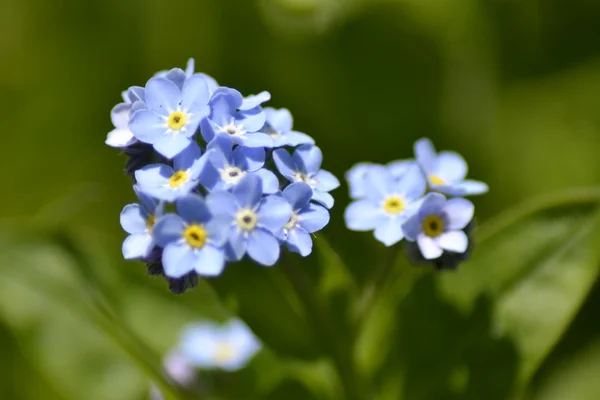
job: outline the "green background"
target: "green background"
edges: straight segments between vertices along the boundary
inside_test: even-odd
[[[220,84],[235,87],[246,95],[266,90],[272,93],[271,106],[290,108],[295,118],[295,128],[313,136],[324,153],[324,167],[343,180],[344,172],[358,161],[384,162],[411,157],[414,140],[429,136],[439,149],[453,149],[468,159],[471,177],[489,183],[490,193],[474,199],[478,221],[483,224],[504,209],[531,197],[575,187],[598,185],[600,178],[598,163],[600,123],[600,2],[589,0],[195,0],[0,0],[0,112],[4,125],[0,139],[3,180],[0,199],[2,270],[0,285],[0,399],[81,399],[144,399],[148,381],[112,343],[62,305],[48,300],[33,282],[47,272],[75,291],[83,289],[62,271],[69,260],[52,246],[25,240],[15,232],[33,226],[67,226],[96,258],[95,273],[103,277],[123,308],[123,315],[160,354],[175,344],[179,327],[195,318],[221,316],[210,293],[172,297],[161,280],[147,278],[143,264],[120,260],[120,248],[124,235],[117,220],[123,205],[134,200],[130,181],[123,173],[124,157],[103,143],[111,127],[109,111],[129,85],[141,85],[158,70],[184,65],[190,56],[196,59],[196,70],[213,76]],[[600,287],[594,284],[597,275],[590,275],[593,287],[576,319],[557,335],[562,338],[556,347],[550,347],[531,383],[538,399],[600,399],[600,385],[595,381],[600,367],[599,323]],[[330,225],[321,233],[346,261],[359,286],[368,279],[386,250],[368,234],[345,230],[342,215],[348,200],[345,183],[333,193],[336,200]],[[446,329],[456,323],[447,319],[437,325],[429,320],[442,311],[428,308],[415,319],[417,332]],[[457,390],[456,398],[510,398],[484,382],[479,394]],[[542,226],[522,237],[522,247],[546,232]],[[503,350],[490,345],[487,364],[495,364]],[[428,339],[445,348],[453,345],[425,335],[416,343],[425,348]],[[444,354],[432,352],[422,362],[443,363]],[[452,382],[464,380],[460,371],[449,375]],[[412,394],[405,394],[409,400],[430,397]],[[571,238],[567,230],[555,243]],[[499,252],[491,263],[507,257]],[[415,367],[415,376],[427,375]]]

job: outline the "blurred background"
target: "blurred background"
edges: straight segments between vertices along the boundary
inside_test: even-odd
[[[471,178],[488,182],[490,193],[474,199],[481,224],[522,199],[566,188],[599,184],[598,154],[600,150],[600,2],[589,0],[185,0],[0,0],[0,114],[6,124],[0,136],[1,160],[4,181],[0,198],[1,239],[0,316],[0,399],[142,399],[149,383],[113,344],[62,305],[50,302],[35,289],[12,277],[15,270],[40,278],[47,272],[68,283],[71,278],[60,271],[68,260],[50,246],[27,243],[13,244],[14,230],[24,225],[67,224],[97,256],[99,271],[118,293],[125,315],[157,351],[164,352],[175,344],[180,325],[197,318],[217,315],[213,295],[198,293],[175,298],[160,280],[147,278],[143,264],[121,262],[122,233],[118,217],[123,205],[134,200],[130,180],[123,175],[124,157],[103,143],[111,127],[109,112],[127,86],[142,85],[158,70],[184,66],[189,57],[195,58],[197,72],[204,72],[247,95],[266,90],[272,93],[271,107],[289,107],[295,118],[295,128],[313,136],[325,154],[324,167],[343,180],[344,172],[358,161],[384,162],[411,157],[413,141],[429,136],[439,149],[457,150],[468,160]],[[600,308],[600,288],[596,287],[539,374],[540,398],[598,399],[600,387],[591,378],[600,371],[600,326],[592,310]],[[341,218],[348,200],[346,183],[333,193],[336,201],[330,226],[322,233],[350,264],[359,282],[367,278],[373,254],[382,257],[384,248],[369,235],[347,231]],[[570,370],[556,372],[579,356],[585,358]],[[562,387],[546,387],[544,382],[562,383]]]

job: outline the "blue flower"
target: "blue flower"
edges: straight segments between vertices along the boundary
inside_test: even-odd
[[[195,367],[191,365],[185,356],[179,351],[175,350],[166,355],[163,360],[163,368],[169,379],[184,387],[189,388],[194,386],[197,382],[197,371]],[[152,385],[150,395],[150,400],[166,400],[156,385]]]
[[[191,194],[178,200],[176,204],[177,214],[168,214],[162,217],[157,223],[154,230],[154,234],[157,244],[163,248],[162,261],[165,275],[172,278],[179,278],[193,271],[202,276],[216,276],[221,273],[225,265],[225,259],[223,247],[227,239],[228,225],[213,217],[205,202],[200,196]]]
[[[468,169],[466,162],[458,153],[446,151],[441,152],[437,155],[434,146],[429,139],[421,139],[415,143],[414,150],[416,158],[427,177],[430,186],[432,190],[452,196],[462,196],[486,193],[489,189],[485,183],[473,180],[465,180]]]
[[[155,245],[153,238],[153,228],[156,221],[162,214],[162,205],[147,195],[140,191],[138,187],[134,185],[134,189],[140,201],[140,204],[130,204],[125,206],[120,216],[120,222],[123,229],[130,234],[123,243],[122,252],[125,259],[143,259],[149,256]]]
[[[262,347],[260,343],[247,326],[241,320],[233,319],[223,326],[208,322],[205,322],[187,326],[182,333],[179,346],[180,351],[191,365],[204,369],[222,369],[228,371],[234,371],[243,368]]]
[[[312,240],[310,234],[320,230],[328,224],[330,219],[329,212],[324,207],[311,203],[312,193],[312,189],[305,182],[297,182],[289,185],[282,191],[282,196],[292,207],[292,215],[289,221],[277,234],[278,238],[286,243],[289,250],[298,253],[304,257],[308,256],[312,250]]]
[[[419,207],[421,198],[426,190],[426,182],[418,167],[414,167],[399,180],[394,177],[389,170],[380,168],[371,170],[367,173],[365,181],[365,198],[355,201],[348,206],[344,215],[346,224],[349,229],[359,231],[367,231],[374,230],[374,237],[389,247],[403,239],[402,225]]]
[[[399,160],[391,162],[386,165],[365,162],[356,164],[345,174],[349,187],[350,193],[350,197],[354,199],[362,198],[366,196],[365,182],[367,178],[369,171],[376,170],[387,170],[397,179],[401,179],[404,175],[407,172],[417,164],[414,160]]]
[[[410,218],[403,224],[402,228],[407,239],[412,242],[416,241],[424,258],[429,260],[441,257],[444,250],[456,253],[464,253],[468,246],[468,236],[463,230],[473,218],[474,206],[470,201],[462,198],[455,198],[448,200],[442,195],[438,193],[428,193],[417,213]]]
[[[181,89],[177,84],[166,78],[159,77],[150,79],[145,88],[145,103],[148,108],[136,111],[132,116],[129,127],[137,139],[143,142],[152,144],[156,151],[170,159],[185,149],[192,141],[193,136],[196,132],[201,119],[207,115],[209,110],[208,106],[209,96],[207,83],[203,77],[195,75],[187,79],[183,73],[184,80]]]
[[[135,176],[137,182],[143,192],[160,200],[171,202],[191,192],[198,184],[198,179],[206,162],[206,158],[201,156],[201,151],[199,147],[195,142],[191,142],[186,149],[174,158],[173,162],[174,168],[164,164],[150,164],[136,171]]]
[[[273,108],[265,108],[264,111],[266,115],[266,123],[262,130],[266,133],[270,135],[273,141],[273,147],[292,146],[294,147],[303,144],[315,144],[314,140],[309,136],[303,133],[292,130],[293,121],[291,113],[286,109],[284,108],[277,110]]]
[[[205,156],[208,159],[205,167],[199,179],[203,186],[209,191],[230,189],[239,183],[242,178],[248,173],[254,173],[259,175],[262,180],[263,188],[264,193],[272,194],[279,190],[279,182],[275,174],[268,170],[263,168],[265,161],[265,150],[262,148],[250,148],[243,146],[238,146],[232,149],[233,145],[231,141],[227,138],[218,136],[207,146],[207,152]]]
[[[215,136],[221,136],[229,138],[229,140],[236,144],[248,147],[264,147],[269,148],[273,146],[273,142],[270,136],[264,133],[259,131],[264,125],[266,117],[262,109],[258,105],[262,99],[266,98],[265,94],[254,96],[256,97],[244,100],[242,96],[237,90],[220,86],[213,94],[210,101],[210,115],[202,121],[201,130],[203,137],[207,142],[211,142]]]
[[[280,256],[280,245],[274,234],[281,229],[290,220],[292,213],[291,207],[286,200],[277,195],[270,195],[263,198],[262,182],[260,178],[253,174],[248,174],[233,188],[232,192],[219,191],[211,192],[207,198],[207,202],[213,214],[228,221],[226,225],[230,227],[228,244],[226,250],[228,260],[240,260],[246,253],[255,261],[266,266],[274,265]]]
[[[292,157],[285,149],[278,149],[273,152],[273,158],[280,173],[291,182],[306,182],[313,190],[313,200],[319,202],[327,208],[331,208],[334,203],[334,199],[328,192],[338,187],[340,184],[337,178],[329,172],[321,169],[322,159],[322,153],[320,149],[313,145],[302,145],[296,149]]]

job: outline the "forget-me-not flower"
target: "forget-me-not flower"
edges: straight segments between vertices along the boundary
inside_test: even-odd
[[[134,185],[134,189],[140,201],[140,204],[130,204],[125,206],[120,216],[120,222],[122,227],[129,235],[123,243],[122,252],[125,259],[144,259],[150,254],[155,245],[152,231],[157,219],[162,215],[162,205],[149,196],[140,191],[138,187]]]
[[[340,184],[337,178],[329,172],[321,169],[322,159],[323,158],[321,150],[317,146],[311,145],[302,145],[295,150],[292,156],[284,149],[278,149],[273,152],[273,158],[280,173],[291,182],[306,182],[313,190],[313,200],[318,202],[327,208],[331,208],[334,203],[334,199],[328,192],[339,187]]]
[[[184,80],[181,88],[175,83],[165,77],[157,77],[149,80],[145,88],[145,103],[148,108],[136,111],[132,116],[129,127],[137,139],[143,142],[152,144],[156,151],[170,159],[182,151],[191,143],[199,125],[201,119],[207,115],[209,111],[208,103],[209,99],[208,86],[203,76],[194,75],[186,79],[182,71]]]
[[[186,149],[176,156],[173,161],[173,167],[163,164],[150,164],[136,171],[135,176],[137,183],[142,191],[160,200],[172,202],[176,199],[184,196],[192,191],[198,184],[198,180],[207,158],[201,156],[201,151],[199,147],[195,142],[191,142]]]
[[[489,189],[486,183],[473,180],[464,180],[467,174],[468,168],[466,161],[458,153],[447,151],[443,151],[438,154],[429,139],[420,139],[415,144],[414,149],[416,158],[427,177],[430,186],[432,190],[452,196],[462,196],[486,193]]]
[[[179,350],[189,363],[201,369],[220,369],[228,371],[234,371],[243,368],[262,347],[259,341],[245,324],[237,319],[232,319],[225,325],[219,325],[209,322],[198,323],[185,327],[182,333],[179,346]]]
[[[254,173],[259,175],[262,180],[263,186],[263,192],[269,194],[279,191],[279,183],[275,174],[269,170],[263,168],[265,161],[265,150],[262,148],[251,148],[243,146],[237,146],[233,148],[233,144],[229,139],[218,136],[208,145],[206,154],[207,162],[205,167],[199,179],[201,184],[209,191],[220,190],[227,190],[238,184],[247,173]]]
[[[220,87],[213,94],[210,101],[210,115],[202,121],[201,132],[204,138],[207,142],[211,142],[215,136],[222,136],[227,138],[234,143],[248,147],[262,147],[269,148],[273,146],[273,142],[270,136],[265,133],[259,131],[264,125],[266,117],[263,111],[260,107],[255,105],[265,98],[265,95],[257,95],[259,98],[252,98],[245,103],[241,93],[234,89],[224,87]]]
[[[288,202],[276,194],[263,197],[262,180],[254,174],[247,174],[230,192],[220,191],[211,192],[207,198],[207,202],[213,214],[226,220],[229,228],[229,238],[226,250],[228,260],[239,260],[247,253],[254,261],[266,266],[274,265],[280,256],[280,245],[274,234],[283,228],[290,220],[292,213],[292,209]]]
[[[292,116],[289,110],[284,108],[280,109],[269,108],[263,108],[266,115],[266,123],[262,130],[266,133],[270,135],[273,141],[273,147],[292,146],[294,147],[303,144],[315,144],[314,140],[306,134],[292,130],[293,122]]]
[[[344,214],[346,224],[349,229],[359,231],[365,231],[374,230],[374,237],[389,247],[403,239],[402,225],[417,209],[420,204],[420,199],[426,191],[426,182],[419,168],[415,166],[399,180],[394,177],[388,169],[374,169],[369,171],[364,182],[365,186],[365,198],[357,200],[350,204]]]
[[[190,194],[176,201],[177,214],[168,214],[162,217],[157,223],[154,230],[154,236],[157,244],[163,248],[162,261],[165,275],[172,278],[179,278],[193,271],[202,276],[215,276],[221,273],[225,265],[225,257],[223,247],[227,239],[228,226],[218,219],[214,218],[203,199],[199,195]]]
[[[466,251],[468,246],[468,236],[463,230],[473,218],[474,206],[470,201],[462,198],[455,198],[448,200],[442,195],[438,193],[428,193],[417,213],[412,216],[403,224],[402,228],[408,241],[416,241],[424,258],[429,260],[438,258],[443,255],[444,250],[456,253],[462,253]]]
[[[310,202],[312,195],[312,189],[305,182],[296,182],[287,186],[282,192],[282,196],[292,206],[292,215],[289,221],[281,230],[278,234],[279,239],[285,242],[289,250],[298,253],[304,257],[308,256],[312,250],[312,240],[310,234],[320,230],[329,223],[330,217],[328,210],[321,206]]]

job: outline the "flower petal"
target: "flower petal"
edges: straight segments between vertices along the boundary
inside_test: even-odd
[[[269,148],[273,147],[273,141],[271,137],[267,134],[260,132],[256,132],[252,133],[247,133],[243,135],[240,139],[241,140],[241,144],[247,147],[256,148]],[[237,139],[236,137],[232,137],[233,141]]]
[[[164,136],[157,141],[153,145],[154,149],[166,158],[171,159],[188,147],[192,140],[184,135],[182,134],[170,134],[172,135]]]
[[[434,239],[424,234],[420,234],[417,238],[417,243],[422,255],[425,259],[430,260],[438,258],[443,254],[443,250],[439,246]]]
[[[311,204],[298,213],[298,224],[309,233],[312,233],[320,230],[328,224],[330,220],[330,216],[328,211],[323,207],[315,204]]]
[[[224,191],[215,191],[208,194],[206,198],[206,203],[212,214],[216,217],[222,218],[224,217],[232,219],[235,214],[238,210],[238,206],[237,201],[235,197],[232,193]]]
[[[111,111],[111,121],[114,127],[119,129],[123,129],[128,128],[129,119],[131,108],[131,104],[124,103],[120,103],[115,105]]]
[[[337,188],[340,186],[340,182],[333,174],[328,171],[321,170],[316,174],[315,178],[317,182],[315,186],[316,189],[321,191],[328,192]]]
[[[472,220],[474,213],[474,204],[468,200],[461,198],[454,198],[447,201],[443,207],[442,210],[446,215],[448,223],[447,230],[453,230],[462,229]]]
[[[355,201],[346,208],[344,215],[345,222],[348,229],[358,231],[367,231],[375,229],[379,225],[383,223],[387,217],[384,214],[381,208],[375,203],[365,199]]]
[[[416,240],[419,234],[422,230],[422,221],[419,216],[415,214],[408,218],[402,225],[402,229],[407,240],[412,242]]]
[[[273,266],[277,261],[280,254],[280,245],[277,239],[269,232],[260,228],[257,228],[250,233],[248,237],[248,255],[255,261],[265,266]]]
[[[122,227],[127,233],[132,234],[136,234],[145,233],[147,229],[147,219],[148,215],[146,211],[138,204],[129,204],[124,207],[120,215],[120,222]]]
[[[127,128],[125,129],[115,129],[108,133],[105,143],[111,147],[122,148],[129,146],[136,142],[136,139],[131,131]]]
[[[152,78],[147,82],[145,90],[145,103],[150,110],[162,116],[167,116],[171,111],[176,110],[181,100],[181,92],[175,83],[165,78],[157,77],[159,78]]]
[[[223,250],[220,250],[210,245],[206,245],[195,254],[194,270],[201,276],[218,276],[223,271],[225,264],[225,258]]]
[[[147,257],[150,253],[154,246],[152,235],[148,233],[143,234],[133,234],[127,237],[123,243],[122,248],[122,252],[123,256],[126,260],[137,259]]]
[[[322,162],[323,157],[322,152],[317,146],[311,145],[302,145],[297,148],[293,155],[294,162],[298,167],[300,171],[309,174],[316,174],[320,170]]]
[[[265,162],[265,152],[264,148],[251,148],[243,146],[238,146],[234,151],[233,149],[232,160],[234,165],[246,171],[255,171],[263,167]]]
[[[310,234],[302,228],[296,228],[289,231],[286,241],[288,249],[293,252],[299,253],[301,256],[305,257],[309,255],[312,251],[312,247],[313,243]]]
[[[259,176],[262,182],[263,192],[265,194],[271,194],[275,193],[279,191],[279,181],[276,175],[271,171],[267,169],[263,168],[256,171],[251,174],[255,174]]]
[[[449,251],[459,253],[463,253],[467,250],[468,244],[468,238],[464,231],[458,230],[454,231],[446,232],[439,236],[436,240],[437,244],[443,249]]]
[[[172,278],[179,278],[194,270],[195,260],[194,252],[186,243],[174,242],[166,246],[163,251],[162,261],[165,275]]]
[[[273,152],[273,159],[280,174],[292,182],[294,181],[294,175],[298,168],[290,155],[287,150],[283,149],[278,149]]]
[[[292,213],[292,208],[288,202],[280,196],[274,195],[269,195],[262,200],[257,213],[258,222],[259,226],[263,227],[272,232],[274,232],[280,229],[290,220]]]
[[[415,156],[417,161],[426,173],[432,173],[437,157],[435,149],[431,141],[427,138],[423,138],[414,143],[414,150]]]
[[[240,110],[249,110],[257,107],[271,99],[271,95],[268,91],[264,91],[258,94],[249,96],[243,99],[242,103],[239,107]]]
[[[440,214],[442,211],[442,209],[446,203],[446,198],[442,195],[438,193],[428,193],[425,197],[420,208],[419,207],[418,215],[420,219],[424,219],[427,216],[434,214]]]
[[[186,223],[204,223],[210,220],[212,215],[204,200],[198,195],[191,194],[177,200],[176,207],[178,214]]]
[[[482,182],[478,181],[470,180],[459,182],[450,185],[444,186],[433,186],[434,189],[447,194],[450,196],[459,196],[476,195],[485,193],[489,191],[488,185]]]
[[[241,111],[235,114],[235,121],[237,125],[242,125],[244,129],[248,132],[256,132],[260,130],[264,125],[266,121],[266,116],[260,107],[259,107],[248,110]]]
[[[308,135],[304,133],[296,131],[290,131],[282,134],[281,138],[285,145],[291,146],[293,147],[305,144],[309,144],[314,145],[315,143],[314,139]]]
[[[282,193],[283,197],[287,200],[295,211],[300,210],[306,207],[312,198],[313,192],[310,186],[303,182],[296,182],[289,185],[284,189]]]
[[[387,246],[395,244],[404,238],[404,235],[402,229],[402,220],[399,218],[385,218],[375,229],[374,234],[375,238]]]
[[[225,249],[227,257],[229,261],[239,261],[243,257],[247,250],[248,243],[247,239],[242,231],[236,228],[231,228],[229,232],[228,238],[228,242]]]
[[[321,204],[327,208],[327,209],[331,209],[333,207],[334,203],[334,199],[332,195],[326,192],[324,192],[317,190],[313,190],[313,195],[312,200],[317,202]]]
[[[398,182],[398,190],[403,194],[406,199],[410,201],[415,200],[424,195],[426,189],[427,183],[422,171],[418,166],[414,166],[402,176]]]
[[[174,214],[167,214],[158,220],[153,229],[153,235],[156,242],[159,246],[164,247],[173,242],[179,241],[182,237],[185,226],[181,218]]]
[[[277,109],[268,107],[263,110],[266,115],[267,123],[276,131],[281,134],[291,131],[293,123],[293,119],[291,114],[289,110],[285,108]]]
[[[262,181],[258,175],[252,174],[246,174],[238,184],[233,188],[233,193],[241,207],[248,207],[252,208],[259,204],[263,194]]]
[[[143,142],[152,144],[158,141],[166,134],[167,128],[164,119],[155,113],[147,109],[143,109],[137,111],[133,114],[129,123],[129,128],[135,137],[137,139]]]
[[[175,156],[173,162],[175,172],[181,170],[185,171],[189,169],[198,161],[201,156],[201,150],[197,143],[193,141],[190,141],[187,147],[183,149],[180,153]]]
[[[181,107],[188,112],[195,114],[195,115],[203,111],[204,107],[209,104],[209,91],[208,86],[203,76],[198,75],[194,75],[186,79],[183,85]],[[207,108],[204,116],[208,115],[209,109]]]
[[[468,167],[466,162],[462,156],[455,152],[444,151],[438,154],[435,164],[431,173],[438,177],[447,183],[450,183],[463,180],[466,176],[468,171]]]
[[[419,166],[414,160],[396,160],[398,161],[393,161],[387,164],[387,167],[391,174],[397,179],[402,178],[406,173],[410,171],[412,167]]]
[[[366,196],[366,189],[364,183],[366,179],[367,173],[372,169],[379,168],[384,169],[385,167],[381,165],[370,163],[356,163],[351,169],[346,172],[345,177],[348,183],[350,191],[350,197],[356,199]]]
[[[382,201],[385,197],[398,191],[399,184],[390,172],[384,168],[372,168],[367,171],[363,184],[364,186],[364,193],[365,197],[375,202]]]

